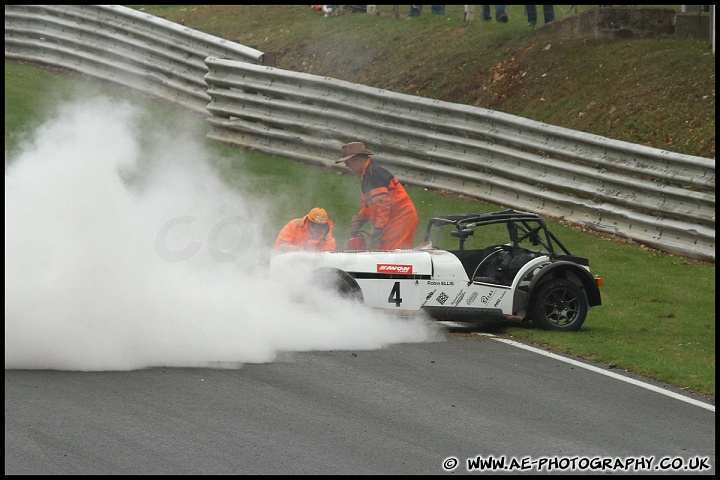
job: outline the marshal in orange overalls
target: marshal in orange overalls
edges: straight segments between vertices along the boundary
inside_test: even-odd
[[[292,220],[285,225],[277,237],[274,249],[277,253],[284,253],[301,250],[314,251],[327,251],[336,249],[336,241],[333,235],[333,222],[329,219],[325,210],[321,208],[313,208],[308,214],[300,218]]]
[[[376,228],[370,243],[370,248],[378,248],[383,250],[412,248],[415,235],[418,224],[418,215],[413,203],[403,186],[395,176],[370,157],[373,153],[366,149],[362,142],[352,142],[342,147],[343,157],[335,163],[345,162],[349,169],[360,177],[362,194],[361,199],[361,209],[353,219],[351,230],[358,230],[365,222],[369,222]]]

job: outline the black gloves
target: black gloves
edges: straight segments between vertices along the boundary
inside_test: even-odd
[[[352,236],[355,236],[360,235],[359,231],[360,231],[362,227],[366,222],[367,220],[363,217],[357,216],[359,215],[355,215],[352,217],[351,224],[351,232]]]
[[[383,232],[383,229],[375,228],[371,235],[369,244],[369,248],[372,249],[379,249],[381,245],[382,236]]]

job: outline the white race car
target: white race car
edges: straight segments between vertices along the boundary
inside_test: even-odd
[[[591,275],[587,258],[572,255],[548,228],[542,218],[535,214],[510,210],[491,213],[442,216],[431,218],[425,233],[425,242],[416,248],[404,250],[342,250],[322,252],[296,252],[277,255],[271,259],[271,277],[288,277],[292,272],[307,269],[312,272],[314,281],[347,297],[371,307],[403,313],[425,311],[436,319],[468,322],[506,319],[533,323],[544,329],[570,331],[579,329],[585,321],[589,307],[601,305],[600,278]],[[448,248],[448,242],[454,243],[454,248]]]

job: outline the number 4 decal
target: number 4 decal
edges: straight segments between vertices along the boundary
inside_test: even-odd
[[[388,298],[388,303],[395,303],[396,307],[400,307],[401,303],[402,303],[402,299],[400,296],[400,282],[395,282],[393,287]]]

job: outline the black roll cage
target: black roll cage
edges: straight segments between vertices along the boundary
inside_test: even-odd
[[[528,239],[535,245],[541,245],[550,255],[560,250],[567,255],[572,255],[569,251],[548,228],[543,218],[536,214],[509,209],[503,211],[488,213],[440,216],[432,218],[428,223],[425,233],[425,242],[430,241],[431,229],[447,226],[452,226],[456,229],[451,231],[450,235],[459,239],[460,249],[460,254],[464,253],[464,244],[466,239],[473,234],[475,228],[485,225],[507,223],[509,237],[514,247],[518,247],[520,243]]]

